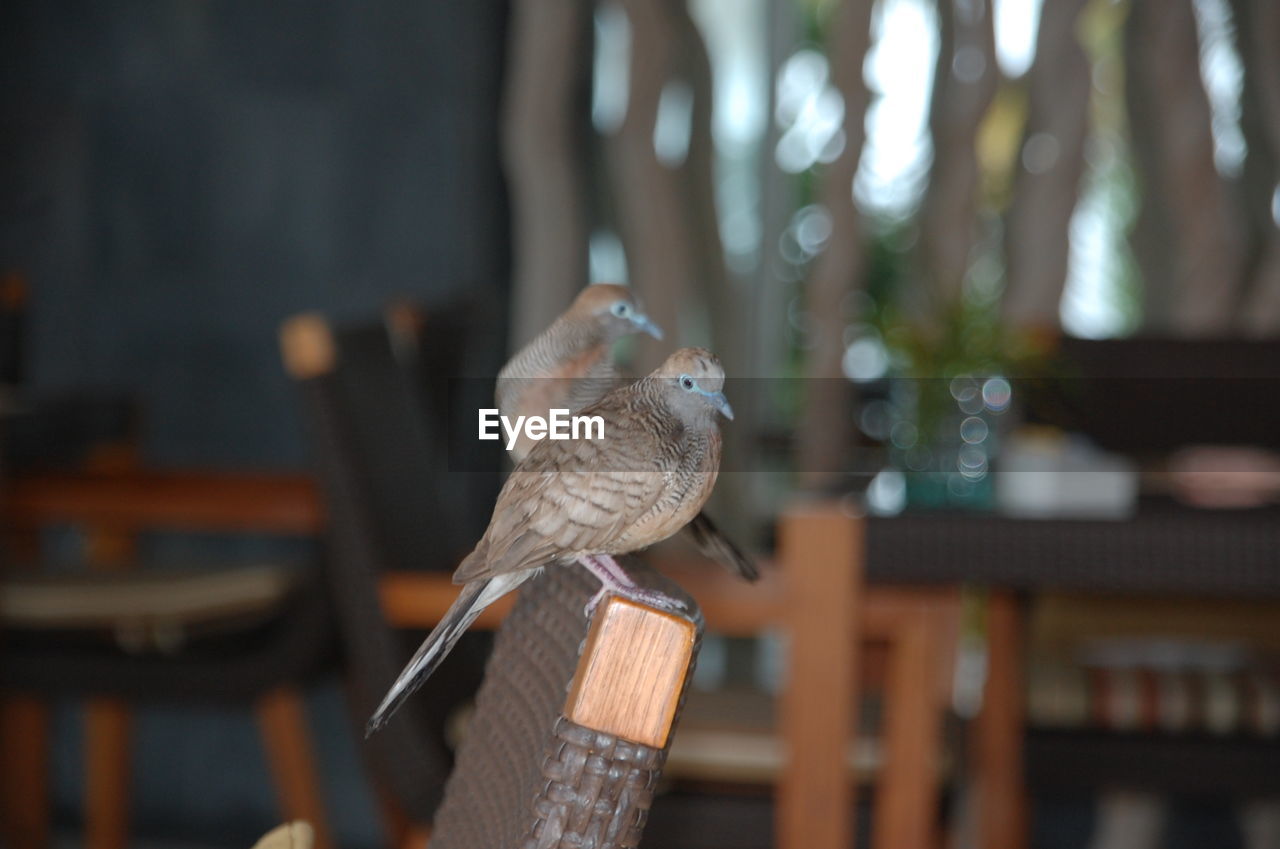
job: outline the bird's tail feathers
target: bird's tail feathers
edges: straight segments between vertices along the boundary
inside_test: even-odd
[[[366,738],[381,728],[399,708],[432,674],[483,610],[531,576],[533,572],[528,571],[516,574],[505,574],[465,584],[461,593],[409,661],[367,723],[365,733]]]
[[[705,513],[699,512],[687,526],[701,552],[707,557],[720,563],[743,579],[755,582],[759,577],[759,571],[755,562],[742,552],[736,544],[725,535]]]

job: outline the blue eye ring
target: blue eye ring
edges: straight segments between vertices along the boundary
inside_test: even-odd
[[[687,391],[694,391],[697,387],[696,381],[689,374],[683,374],[678,379],[680,386]]]
[[[624,301],[619,301],[612,306],[610,312],[617,317],[626,317],[630,311],[630,305]]]

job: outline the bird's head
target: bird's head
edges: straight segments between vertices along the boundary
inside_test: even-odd
[[[588,286],[578,295],[568,313],[575,318],[591,322],[597,325],[606,339],[611,341],[640,332],[646,333],[661,341],[663,332],[645,313],[634,293],[626,286],[602,283]]]
[[[660,380],[664,392],[674,408],[682,412],[707,414],[717,411],[732,421],[734,413],[723,392],[725,372],[718,358],[706,349],[690,347],[676,350],[651,376]]]

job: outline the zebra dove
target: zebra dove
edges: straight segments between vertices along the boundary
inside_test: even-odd
[[[646,315],[627,287],[613,284],[595,284],[585,288],[566,312],[509,360],[498,375],[494,397],[501,414],[512,420],[519,416],[546,416],[552,408],[563,408],[575,412],[600,399],[619,384],[620,376],[611,356],[611,346],[619,339],[642,331],[662,340],[663,332]],[[514,462],[522,460],[536,441],[521,433],[510,453]]]
[[[612,342],[641,331],[661,340],[662,332],[643,312],[641,306],[627,287],[613,284],[595,284],[585,288],[566,312],[505,364],[498,377],[495,398],[500,414],[513,421],[520,416],[547,416],[551,409],[562,408],[575,413],[604,396],[622,381],[611,355]],[[700,551],[747,581],[759,579],[758,567],[702,512],[697,513],[687,527]],[[521,431],[510,453],[514,461],[521,461],[536,441]]]
[[[604,419],[603,439],[544,440],[536,443],[504,484],[483,538],[455,572],[454,581],[463,585],[462,592],[407,665],[367,724],[366,735],[376,732],[434,670],[483,609],[546,567],[575,560],[599,578],[602,587],[587,605],[587,616],[608,592],[666,608],[680,606],[666,595],[638,587],[612,557],[640,550],[679,531],[698,513],[710,494],[718,475],[721,441],[715,413],[732,418],[732,410],[723,393],[724,372],[716,357],[702,348],[679,349],[649,376],[617,389],[581,412]]]

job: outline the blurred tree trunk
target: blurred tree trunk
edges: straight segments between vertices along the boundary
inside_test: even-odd
[[[713,134],[714,78],[709,53],[701,33],[688,8],[687,0],[662,0],[669,6],[680,49],[677,71],[688,85],[692,96],[688,153],[678,170],[684,196],[683,205],[690,234],[700,304],[705,308],[705,325],[685,341],[706,345],[718,355],[731,379],[750,375],[750,337],[746,330],[748,318],[746,304],[726,263],[717,202],[716,148]],[[751,385],[748,380],[729,387],[737,416],[732,426],[723,429],[724,471],[752,468],[752,452],[760,426],[740,389]],[[751,532],[749,493],[739,486],[717,487],[712,504],[718,524],[738,541],[749,540]]]
[[[1280,334],[1280,226],[1274,218],[1273,199],[1280,177],[1280,10],[1274,0],[1232,0],[1237,44],[1244,66],[1245,76],[1242,100],[1242,126],[1248,146],[1243,183],[1246,208],[1254,241],[1254,250],[1247,278],[1246,298],[1239,323],[1246,332],[1255,335]]]
[[[777,165],[775,152],[783,131],[776,119],[777,95],[775,80],[786,62],[803,43],[802,23],[791,0],[766,0],[768,59],[766,120],[757,167],[761,234],[758,264],[748,281],[753,295],[745,300],[749,316],[746,327],[750,340],[751,365],[747,374],[754,378],[747,401],[753,409],[752,421],[758,424],[759,445],[767,434],[783,432],[791,424],[785,406],[779,402],[780,381],[762,378],[785,374],[791,351],[790,327],[785,318],[792,292],[778,280],[779,242],[788,225],[794,203],[794,180]],[[776,516],[793,496],[791,484],[780,475],[764,474],[747,476],[743,481],[758,516]]]
[[[512,9],[502,143],[511,199],[515,248],[511,332],[512,348],[523,345],[555,319],[588,281],[588,224],[585,177],[580,165],[585,153],[578,141],[582,128],[581,76],[588,64],[591,6],[584,0],[516,0]]]
[[[938,0],[940,38],[929,123],[934,153],[929,183],[921,209],[919,255],[923,284],[908,303],[928,321],[933,321],[961,297],[977,229],[976,211],[981,174],[976,149],[977,134],[998,87],[999,72],[995,56],[993,18],[990,0]]]
[[[844,330],[853,318],[847,314],[848,294],[863,283],[865,251],[862,220],[853,198],[853,185],[865,140],[865,114],[870,97],[862,73],[870,41],[872,0],[844,0],[836,11],[828,41],[832,80],[844,100],[843,130],[846,144],[840,156],[826,168],[820,199],[832,221],[831,235],[823,252],[815,260],[807,291],[807,308],[812,325],[814,345],[807,355],[804,411],[799,436],[799,464],[802,485],[814,489],[839,484],[846,474],[853,431],[853,387],[843,374]]]
[[[1004,316],[1015,325],[1034,330],[1059,328],[1059,307],[1068,269],[1071,219],[1078,201],[1089,122],[1091,65],[1078,39],[1076,24],[1088,0],[1056,0],[1042,6],[1035,62],[1028,75],[1028,114],[1017,166],[1014,197],[1005,221],[1006,285],[1003,300]]]
[[[731,374],[745,374],[745,352],[739,301],[726,265],[716,198],[715,144],[712,129],[714,99],[712,67],[706,46],[684,0],[664,0],[669,6],[680,46],[679,73],[692,91],[692,108],[688,155],[679,169],[685,196],[684,204],[695,247],[696,275],[707,304],[707,343],[718,355]]]
[[[1143,182],[1140,220],[1134,243],[1147,292],[1149,327],[1189,335],[1221,333],[1229,330],[1239,290],[1242,245],[1227,186],[1214,166],[1210,107],[1199,71],[1199,45],[1192,0],[1133,0],[1127,24],[1128,81],[1134,148]],[[1167,216],[1169,238],[1151,239],[1156,211]],[[1171,267],[1161,273],[1162,261],[1151,254],[1155,251],[1167,253]],[[1162,297],[1157,290],[1161,285],[1169,287]]]
[[[1130,247],[1143,287],[1142,309],[1144,326],[1148,329],[1164,329],[1169,326],[1174,292],[1169,282],[1174,278],[1175,254],[1170,248],[1173,231],[1157,162],[1159,157],[1159,132],[1146,77],[1139,68],[1140,51],[1133,43],[1141,37],[1131,15],[1126,21],[1124,30],[1125,98],[1134,171],[1139,189],[1139,202],[1129,237]]]
[[[1277,161],[1269,127],[1268,88],[1280,85],[1280,80],[1268,76],[1280,75],[1280,66],[1276,61],[1276,43],[1265,43],[1264,31],[1274,0],[1254,11],[1255,0],[1229,0],[1235,46],[1240,57],[1243,71],[1242,80],[1240,126],[1247,148],[1241,176],[1236,185],[1238,200],[1243,207],[1246,241],[1243,279],[1249,281],[1274,226],[1270,205],[1277,172]]]
[[[699,293],[694,235],[688,225],[686,199],[679,172],[660,161],[654,145],[654,132],[663,90],[673,75],[678,48],[677,29],[668,4],[655,0],[621,0],[631,26],[631,64],[626,115],[612,144],[620,223],[632,286],[638,290],[649,313],[668,334],[665,342],[644,338],[639,343],[636,367],[645,372],[661,363],[671,348],[687,340],[690,331],[681,318],[681,301],[687,302]]]

